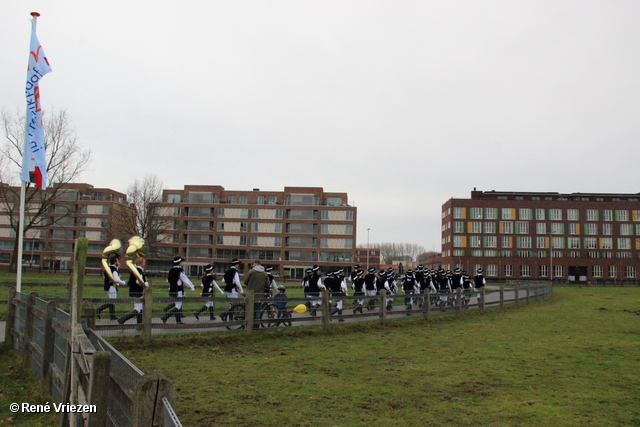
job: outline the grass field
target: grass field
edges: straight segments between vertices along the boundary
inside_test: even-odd
[[[444,318],[430,322],[419,320],[396,321],[385,327],[369,324],[346,324],[323,333],[319,328],[292,328],[260,331],[252,336],[197,335],[157,339],[149,346],[123,339],[115,344],[143,371],[157,371],[167,376],[178,390],[177,411],[184,425],[265,426],[410,426],[435,425],[528,426],[605,426],[640,425],[640,288],[585,288],[556,288],[550,300],[516,308]]]

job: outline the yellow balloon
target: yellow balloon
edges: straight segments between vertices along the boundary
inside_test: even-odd
[[[292,310],[298,313],[303,313],[307,311],[307,307],[303,304],[299,304]]]

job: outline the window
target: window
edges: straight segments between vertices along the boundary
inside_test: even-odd
[[[598,221],[599,219],[599,211],[596,209],[587,209],[586,212],[586,220],[589,221]]]
[[[603,277],[603,270],[602,266],[598,265],[593,265],[591,269],[591,273],[592,277],[596,278],[600,278]]]
[[[520,208],[518,213],[520,221],[521,220],[531,220],[532,218],[532,209],[528,208]]]
[[[227,202],[229,204],[236,204],[236,195],[228,195]],[[265,197],[263,196],[258,196],[261,197]]]
[[[461,207],[454,207],[453,210],[453,218],[456,219],[465,219],[465,208]]]
[[[604,223],[603,225],[602,223],[602,234],[605,235],[611,235],[613,234],[612,230],[613,230],[612,224],[608,223]]]
[[[475,222],[471,222],[471,233],[475,233],[477,234],[482,233],[482,222],[474,221]]]
[[[486,267],[486,275],[489,277],[496,277],[497,275],[497,265],[493,264],[488,264]]]
[[[587,249],[597,249],[598,239],[594,237],[587,237],[589,238],[584,238],[584,248]]]
[[[529,265],[521,265],[520,268],[520,276],[523,277],[531,277],[531,266]]]
[[[453,224],[453,232],[456,233],[464,233],[464,222],[462,221],[454,221]]]
[[[628,278],[635,278],[636,276],[636,267],[634,266],[625,266],[625,277]]]
[[[562,209],[550,209],[549,212],[549,219],[551,220],[558,221],[562,220]]]
[[[327,205],[330,206],[341,206],[342,204],[342,198],[340,197],[327,197]]]
[[[484,225],[484,233],[489,234],[495,234],[496,232],[496,223],[494,222],[485,222]]]
[[[529,232],[529,223],[526,221],[516,221],[515,226],[516,224],[516,233],[519,234],[528,234]]]
[[[485,242],[484,247],[489,248],[496,248],[497,246],[497,236],[485,236],[484,238]]]
[[[568,223],[568,234],[573,235],[579,235],[580,233],[579,228],[580,228],[578,223]]]
[[[579,210],[577,209],[567,209],[567,220],[572,221],[578,221],[579,219]]]
[[[540,208],[536,208],[535,211],[535,216],[536,220],[545,220],[545,209]]]
[[[609,276],[610,278],[614,278],[617,277],[617,270],[615,265],[610,265],[608,269]]]
[[[515,219],[514,216],[514,209],[508,208],[502,208],[502,219]]]
[[[613,219],[613,211],[611,210],[603,210],[603,220],[606,221],[612,221]]]
[[[481,237],[479,236],[471,236],[469,237],[470,243],[470,247],[476,248],[480,248],[481,246]]]
[[[497,208],[485,208],[484,215],[486,220],[487,219],[498,219],[497,210]]]
[[[539,222],[537,223],[536,224],[536,234],[547,234],[547,230],[546,223],[543,223]]]
[[[483,209],[481,208],[470,208],[470,218],[473,219],[482,219],[483,217]]]
[[[508,236],[501,236],[501,247],[504,248],[512,248],[512,237]]]
[[[244,205],[248,204],[248,199],[246,195],[240,195],[239,198],[239,204]]]
[[[586,223],[585,225],[584,223],[585,229],[585,235],[597,235],[598,233],[598,224],[596,223]],[[610,224],[605,224],[610,226],[612,225]]]
[[[611,250],[613,249],[613,239],[611,238],[601,238],[600,241],[600,249]]]
[[[567,239],[567,243],[568,249],[580,249],[580,238],[576,237],[570,237],[568,238]]]
[[[556,277],[564,277],[564,266],[562,265],[554,265],[553,268],[553,276]]]
[[[503,274],[505,277],[509,277],[513,276],[513,266],[511,265],[506,264],[505,266],[504,264]]]
[[[180,203],[181,201],[181,195],[179,194],[168,194],[167,197],[167,202],[170,203]]]
[[[501,221],[500,224],[500,233],[505,234],[512,234],[513,232],[513,222],[511,221]]]
[[[260,205],[265,205],[267,200],[265,195],[259,195],[257,199],[257,204]]]
[[[539,268],[539,276],[542,277],[548,277],[548,266],[546,265],[540,265]]]
[[[464,247],[463,244],[464,240],[463,237],[465,236],[453,236],[453,247]]]
[[[536,247],[540,249],[541,248],[547,248],[548,246],[548,238],[546,237],[536,237]]]
[[[626,236],[634,234],[633,233],[633,225],[629,223],[622,223],[624,224],[620,224],[620,235]]]
[[[627,210],[616,210],[615,213],[615,217],[616,221],[629,221],[629,211]]]
[[[553,250],[554,249],[564,249],[564,238],[560,237],[553,237],[551,242]]]
[[[629,238],[617,238],[617,243],[618,249],[623,250],[630,250],[631,248],[631,239]]]
[[[532,240],[530,236],[521,236],[516,238],[516,243],[518,248],[531,248]]]

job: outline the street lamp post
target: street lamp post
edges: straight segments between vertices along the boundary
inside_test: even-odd
[[[369,244],[370,228],[367,228],[367,266],[366,266],[368,271],[369,267],[369,255],[370,249]]]

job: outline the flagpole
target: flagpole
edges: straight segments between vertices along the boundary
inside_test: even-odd
[[[21,292],[22,270],[23,245],[24,237],[24,231],[26,199],[26,182],[21,179],[20,211],[19,216],[18,250],[17,255],[17,261],[16,288],[16,292]],[[37,18],[41,15],[37,12],[31,12],[32,20],[35,29],[37,26]],[[26,135],[29,117],[28,105],[27,108],[27,113],[25,117],[25,137]],[[24,151],[23,156],[27,154]]]

